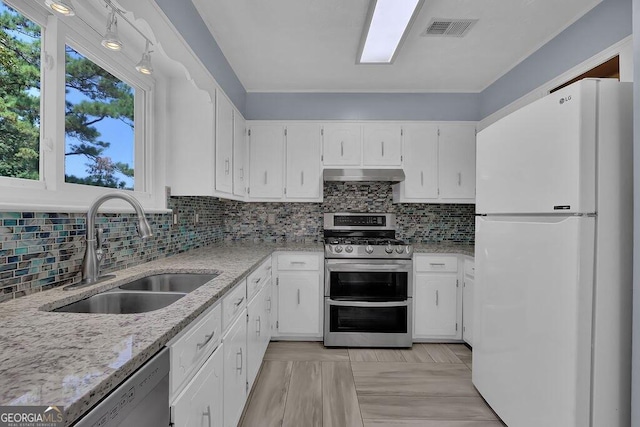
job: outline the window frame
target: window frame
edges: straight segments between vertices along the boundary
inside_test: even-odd
[[[142,75],[135,70],[136,60],[131,52],[111,52],[101,46],[101,35],[98,31],[104,24],[104,17],[98,13],[92,14],[94,5],[87,5],[79,11],[80,16],[70,17],[58,17],[40,4],[33,2],[21,2],[14,0],[1,0],[7,5],[19,12],[41,27],[41,60],[39,180],[5,177],[0,177],[0,186],[3,196],[0,200],[0,210],[41,210],[64,209],[71,211],[85,210],[95,198],[107,192],[116,191],[125,191],[133,195],[148,209],[164,210],[164,203],[160,205],[155,193],[160,190],[153,188],[153,120],[155,85],[155,77]],[[65,52],[66,44],[95,63],[134,88],[134,190],[125,190],[65,182],[65,75],[66,71]],[[122,30],[120,36],[126,44],[139,44],[141,40],[130,40]]]

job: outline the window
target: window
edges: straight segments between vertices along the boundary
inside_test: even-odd
[[[134,89],[128,84],[119,79],[67,45],[66,50],[65,74],[66,88],[65,117],[65,182],[133,190],[134,178]]]
[[[150,169],[154,159],[150,141],[154,78],[135,71],[145,47],[146,36],[136,28],[125,26],[118,31],[126,47],[118,53],[101,47],[107,10],[90,2],[76,2],[76,17],[59,17],[40,2],[0,0],[0,190],[3,194],[0,204],[15,206],[87,206],[99,195],[112,188],[134,191],[137,198],[144,204],[155,207],[164,203],[161,193],[152,191],[154,176]]]
[[[0,176],[36,180],[40,179],[40,85],[41,27],[2,2],[0,2]]]

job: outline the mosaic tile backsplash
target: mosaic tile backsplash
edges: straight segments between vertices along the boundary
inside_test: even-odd
[[[111,272],[195,248],[207,246],[223,241],[314,242],[323,239],[323,212],[394,212],[397,217],[397,236],[410,242],[436,243],[443,242],[473,244],[475,205],[451,204],[392,204],[392,186],[385,183],[324,183],[324,203],[247,203],[207,197],[168,197],[168,207],[178,210],[179,224],[173,228],[171,224],[171,214],[147,214],[154,233],[152,238],[142,241],[137,235],[135,214],[100,214],[96,223],[103,228],[106,254],[102,264],[102,272]],[[74,283],[80,280],[80,270],[84,253],[85,215],[80,213],[0,212],[0,302],[42,290]],[[199,225],[194,225],[196,212],[199,217]]]
[[[265,241],[317,241],[322,238],[323,228],[323,212],[388,212],[396,214],[398,238],[411,242],[435,243],[444,242],[466,244],[474,244],[474,221],[475,205],[469,204],[392,204],[392,186],[388,183],[352,183],[326,182],[324,186],[324,203],[246,203],[234,201],[220,200],[225,211],[224,226],[224,238],[229,241],[242,240]]]
[[[49,288],[74,283],[81,279],[79,274],[84,254],[85,213],[0,212],[0,302]],[[137,234],[135,214],[100,214],[96,222],[104,231],[104,247],[106,252],[101,271],[111,272],[191,249],[210,245],[223,240],[222,212],[219,199],[207,197],[169,197],[168,208],[177,208],[179,221],[177,227],[171,227],[172,214],[148,214],[147,218],[155,236],[145,240],[140,239]],[[195,212],[199,217],[199,224],[195,225]]]

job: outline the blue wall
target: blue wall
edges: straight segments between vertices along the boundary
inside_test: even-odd
[[[445,120],[455,120],[476,121],[479,116],[479,94],[404,93],[247,93],[246,119],[283,120]]]

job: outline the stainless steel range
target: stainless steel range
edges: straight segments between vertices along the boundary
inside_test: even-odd
[[[325,261],[325,303],[324,342],[325,346],[370,347],[410,347],[412,343],[412,258],[413,250],[411,246],[395,238],[395,215],[379,213],[333,213],[324,215]]]

